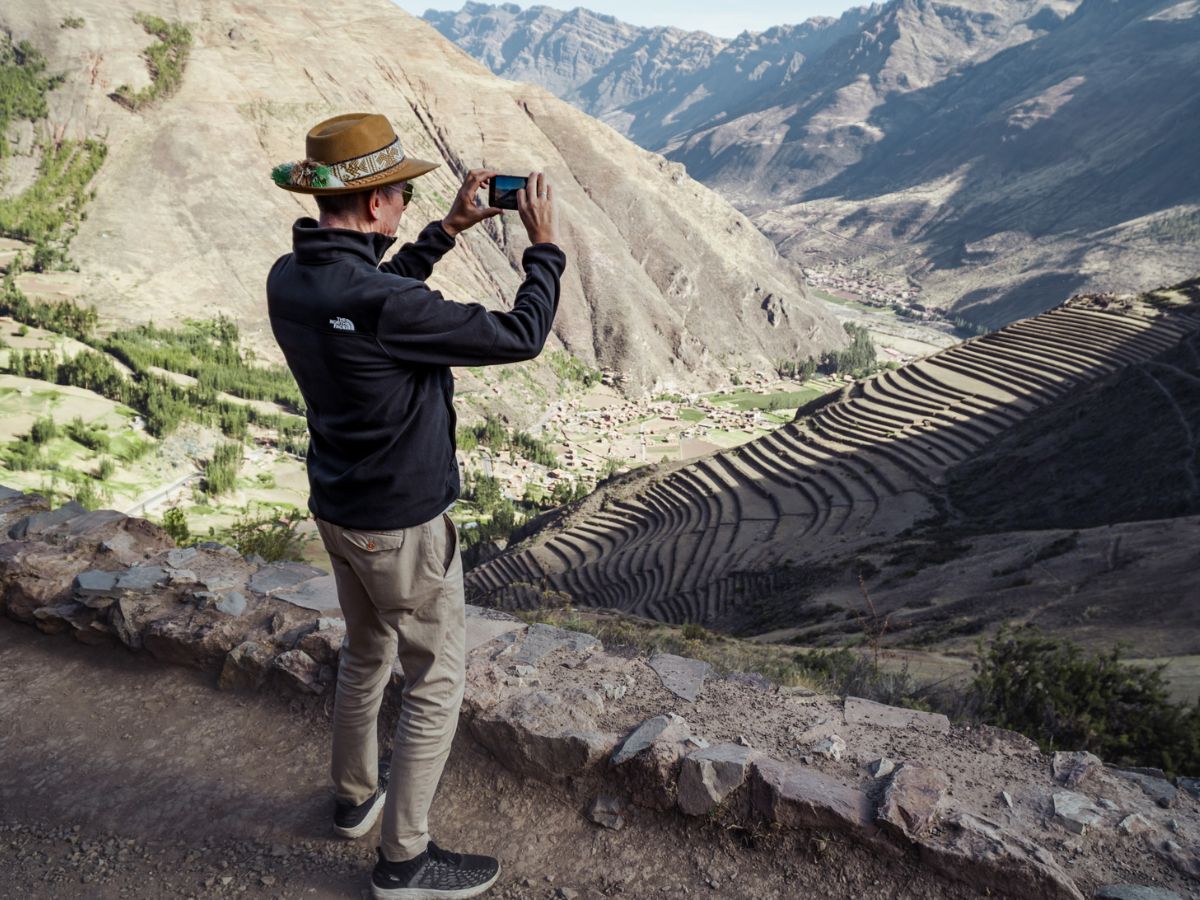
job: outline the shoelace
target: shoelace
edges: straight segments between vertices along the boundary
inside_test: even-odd
[[[455,865],[460,865],[462,862],[462,854],[445,850],[437,846],[431,839],[428,843],[427,851],[431,859],[442,861]]]

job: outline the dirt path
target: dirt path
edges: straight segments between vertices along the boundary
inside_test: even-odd
[[[320,702],[220,693],[200,674],[165,667],[112,647],[88,647],[0,619],[0,754],[6,773],[0,784],[0,894],[28,898],[349,898],[362,897],[378,833],[357,842],[341,842],[328,834],[332,805],[326,782],[328,727]],[[490,897],[593,900],[606,896],[672,898],[951,898],[974,896],[931,880],[903,860],[888,860],[818,835],[738,835],[707,824],[638,810],[619,833],[594,826],[560,792],[507,775],[467,741],[458,742],[431,816],[436,840],[449,848],[495,854],[505,869]]]

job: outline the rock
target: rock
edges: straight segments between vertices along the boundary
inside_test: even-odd
[[[123,597],[114,604],[110,612],[110,620],[115,636],[131,650],[141,650],[143,646],[143,633],[149,623],[168,614],[168,601],[158,597],[141,597],[135,595]]]
[[[567,887],[559,887],[556,889],[555,896],[556,900],[576,900],[580,896],[578,891]]]
[[[1054,818],[1069,830],[1080,835],[1085,834],[1088,828],[1101,824],[1104,819],[1102,811],[1098,808],[1084,795],[1069,791],[1058,791],[1051,796]]]
[[[933,733],[947,733],[950,728],[949,720],[945,715],[889,706],[860,698],[846,697],[843,713],[846,724],[903,729],[911,729]]]
[[[1089,752],[1084,751],[1066,752],[1060,752],[1053,753],[1051,761],[1051,767],[1053,776],[1058,783],[1069,788],[1076,788],[1103,767],[1101,760]]]
[[[947,776],[936,769],[911,763],[904,763],[895,770],[885,790],[876,813],[876,819],[879,824],[896,835],[913,840],[926,833],[932,824],[950,786]]]
[[[321,665],[301,650],[289,650],[274,658],[271,664],[271,672],[277,681],[290,688],[302,693],[321,694],[326,686],[321,677]]]
[[[863,792],[807,767],[784,763],[768,758],[758,758],[752,764],[751,787],[751,810],[756,817],[790,827],[824,829],[847,832],[857,832],[871,828],[873,817],[870,801]]]
[[[812,749],[812,753],[832,759],[835,761],[840,761],[847,747],[845,740],[838,735],[835,734],[821,740]]]
[[[339,612],[340,610],[335,579],[333,575],[324,574],[307,580],[289,589],[279,591],[273,596],[297,606],[320,612]]]
[[[214,608],[218,611],[227,615],[236,617],[241,615],[245,612],[247,605],[247,599],[242,593],[235,591],[231,591],[224,595],[214,604]]]
[[[727,796],[743,784],[748,774],[750,764],[756,756],[756,752],[732,743],[724,743],[711,747],[703,748],[687,755],[683,759],[677,786],[677,800],[679,808],[687,815],[695,816],[708,814],[725,800]]]
[[[213,611],[190,612],[190,606],[179,605],[180,613],[156,619],[148,623],[142,631],[141,639],[145,648],[158,660],[215,672],[222,670],[227,652],[249,638],[253,629],[243,619],[224,616]]]
[[[750,747],[751,745],[750,741],[743,735],[739,734],[735,740],[739,745],[746,747]]]
[[[75,500],[70,502],[52,511],[40,512],[24,517],[11,526],[8,532],[8,537],[12,540],[23,540],[37,535],[78,516],[86,514],[87,510]]]
[[[166,565],[171,568],[179,569],[191,562],[197,556],[199,551],[194,547],[188,547],[186,548],[179,548],[168,551],[166,558]]]
[[[72,585],[78,573],[88,564],[64,552],[63,548],[34,541],[27,543],[12,541],[0,545],[0,607],[11,619],[31,624],[35,622],[34,611],[42,607],[59,605],[72,599]]]
[[[1153,827],[1149,820],[1140,814],[1135,813],[1125,817],[1118,825],[1118,830],[1125,835],[1136,835],[1150,831]]]
[[[76,576],[73,585],[74,595],[82,602],[94,608],[105,608],[111,604],[116,596],[116,585],[118,576],[122,573],[98,570],[87,570]]]
[[[896,763],[888,757],[882,757],[869,764],[868,769],[871,775],[876,778],[882,778],[887,776],[895,769]]]
[[[271,563],[262,566],[250,579],[248,586],[251,591],[266,595],[296,587],[302,583],[318,577],[331,577],[324,571],[302,563],[288,561]],[[208,585],[209,590],[214,589]]]
[[[118,575],[115,587],[119,591],[145,593],[153,590],[168,578],[168,574],[163,567],[155,565],[146,565],[144,566],[133,566]]]
[[[1175,802],[1178,792],[1175,786],[1161,776],[1130,769],[1114,768],[1109,771],[1122,778],[1133,782],[1139,786],[1145,795],[1155,802],[1160,807],[1166,809],[1171,807]]]
[[[513,673],[519,677],[525,678],[535,676],[538,671],[535,666],[519,664],[513,667]]]
[[[59,634],[67,631],[78,630],[90,624],[96,617],[98,613],[81,603],[72,600],[52,606],[44,606],[32,611],[38,629],[47,634]]]
[[[196,549],[212,551],[233,559],[241,559],[241,555],[235,548],[213,541],[204,541],[196,545]]]
[[[1200,778],[1190,777],[1180,777],[1176,779],[1176,786],[1180,789],[1185,791],[1194,798],[1200,799]]]
[[[471,731],[479,742],[510,770],[549,781],[554,781],[583,772],[610,754],[616,741],[615,736],[599,731],[594,720],[586,710],[565,702],[561,696],[547,691],[535,691],[514,695],[471,719]]]
[[[611,701],[620,699],[627,693],[627,686],[622,683],[618,683],[602,682],[601,687],[604,694],[605,698]]]
[[[296,646],[308,654],[315,660],[324,665],[336,666],[346,635],[345,622],[342,618],[322,617],[317,620],[315,630],[309,632],[301,637]]]
[[[659,654],[648,659],[648,665],[658,674],[663,686],[672,693],[685,701],[695,702],[707,674],[711,669],[711,665],[703,661],[670,654]]]
[[[962,813],[943,818],[939,826],[940,835],[927,835],[919,838],[920,857],[930,868],[968,886],[973,896],[997,895],[1045,900],[1084,900],[1082,893],[1049,852],[1017,831],[1010,831],[979,817]]]
[[[201,575],[196,582],[207,592],[218,593],[244,586],[244,579],[226,572]]]
[[[753,688],[765,692],[769,692],[775,689],[776,685],[768,679],[757,673],[731,672],[725,676],[724,680],[733,683]]]
[[[565,648],[574,653],[596,650],[601,647],[600,641],[593,636],[578,632],[569,631],[540,623],[536,623],[523,632],[508,632],[499,636],[496,640],[503,645],[497,656],[503,655],[508,656],[516,663],[535,665],[545,656],[557,650]]]
[[[624,826],[625,822],[623,814],[626,806],[625,801],[618,796],[602,793],[594,799],[588,810],[588,816],[591,821],[613,830],[621,830]]]
[[[218,679],[218,687],[223,690],[235,690],[244,689],[257,690],[263,683],[270,669],[274,654],[270,646],[259,641],[246,641],[234,647],[227,655]]]
[[[610,765],[620,765],[633,758],[636,754],[649,747],[670,724],[670,720],[666,716],[660,715],[644,721],[633,730],[610,759]]]
[[[1098,887],[1093,896],[1094,900],[1184,900],[1179,894],[1173,891],[1161,888],[1124,884],[1114,884]]]

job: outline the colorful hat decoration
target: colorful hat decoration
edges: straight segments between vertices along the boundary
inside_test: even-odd
[[[418,177],[431,171],[441,164],[405,156],[391,123],[380,114],[350,113],[327,119],[312,128],[306,137],[306,159],[281,164],[271,169],[272,180],[282,189],[302,193],[339,194],[365,190]]]

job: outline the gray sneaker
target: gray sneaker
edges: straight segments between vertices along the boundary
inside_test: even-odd
[[[423,853],[412,859],[397,863],[388,861],[378,850],[378,861],[372,873],[372,895],[375,900],[462,900],[482,894],[494,884],[500,872],[500,864],[496,859],[486,856],[455,853],[441,849],[431,840]]]

